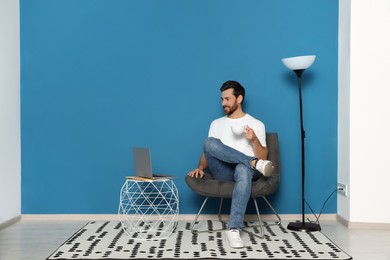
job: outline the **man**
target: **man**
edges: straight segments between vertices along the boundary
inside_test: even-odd
[[[252,181],[262,177],[269,177],[273,170],[272,162],[267,160],[268,152],[266,145],[264,124],[243,111],[242,104],[245,97],[245,90],[243,86],[236,81],[226,81],[221,88],[221,95],[222,105],[225,116],[215,120],[210,125],[208,137],[204,143],[204,151],[200,159],[198,167],[187,174],[195,178],[202,178],[206,169],[210,172],[214,179],[235,182],[232,199],[228,229],[226,232],[226,238],[232,248],[243,248],[244,244],[240,236],[240,230],[243,226],[244,218],[247,205],[251,192]],[[237,130],[241,125],[243,131]]]

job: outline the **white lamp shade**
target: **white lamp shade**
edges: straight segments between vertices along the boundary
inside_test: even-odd
[[[303,70],[308,68],[314,63],[316,56],[314,55],[310,55],[306,56],[299,56],[287,58],[282,59],[283,64],[288,68],[291,70]]]

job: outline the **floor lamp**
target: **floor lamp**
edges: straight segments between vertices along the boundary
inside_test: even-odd
[[[301,137],[301,149],[302,157],[301,155],[302,165],[302,221],[290,222],[287,228],[291,230],[298,231],[320,231],[321,229],[319,224],[309,222],[305,222],[305,160],[305,155],[304,144],[305,132],[303,124],[302,101],[302,96],[301,79],[303,72],[313,64],[315,60],[316,56],[314,55],[307,56],[301,56],[286,58],[282,59],[283,64],[288,68],[296,73],[298,78],[299,98],[300,115]]]

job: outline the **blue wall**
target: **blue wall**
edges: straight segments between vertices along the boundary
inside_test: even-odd
[[[293,1],[269,0],[236,1],[232,0],[142,0],[82,0],[21,0],[21,85],[22,163],[22,210],[23,214],[55,213],[88,214],[115,213],[118,207],[119,191],[127,175],[133,175],[132,147],[137,146],[151,146],[154,170],[179,176],[176,183],[180,191],[180,213],[195,213],[200,205],[200,199],[188,189],[184,181],[185,174],[197,165],[204,140],[211,120],[222,115],[219,87],[225,80],[236,79],[247,88],[246,111],[264,122],[268,132],[278,132],[280,141],[282,182],[279,189],[270,199],[279,213],[292,214],[300,213],[300,136],[297,82],[295,74],[284,67],[280,59],[288,56],[317,54],[317,61],[303,76],[304,121],[307,134],[306,142],[307,200],[315,211],[319,212],[324,201],[336,187],[337,175],[337,96],[338,0],[297,0]],[[336,213],[335,195],[324,208],[325,213]]]

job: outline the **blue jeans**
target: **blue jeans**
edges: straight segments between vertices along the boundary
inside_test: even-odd
[[[204,155],[208,164],[208,170],[215,180],[230,181],[234,181],[235,183],[232,198],[229,223],[228,224],[228,228],[242,228],[245,214],[249,198],[251,193],[252,181],[261,177],[261,175],[258,171],[251,168],[250,161],[255,157],[248,156],[230,147],[225,145],[217,138],[209,137],[204,141]]]

